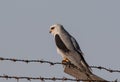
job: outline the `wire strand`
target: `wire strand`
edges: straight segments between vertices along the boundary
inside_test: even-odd
[[[22,59],[10,58],[6,58],[0,57],[1,62],[2,61],[6,61],[19,62],[30,63],[34,62],[35,63],[46,63],[52,65],[58,65],[56,64],[60,65],[58,64],[66,65],[66,63],[54,62],[42,60],[34,60]],[[100,70],[103,69],[111,73],[115,72],[120,73],[120,70],[114,70],[110,69],[100,66],[90,66],[91,68],[95,68]]]
[[[4,75],[0,75],[0,78],[4,78],[8,80],[9,79],[13,79],[17,80],[17,82],[21,79],[24,79],[29,81],[34,80],[39,80],[44,81],[48,80],[57,81],[57,80],[62,81],[88,81],[92,82],[90,81],[95,82],[120,82],[120,81],[114,80],[116,81],[106,81],[96,80],[92,80],[78,79],[72,79],[64,77],[63,78],[51,77],[53,78],[47,77],[40,77],[42,76],[38,77],[28,77],[24,76],[26,77],[21,76],[23,77],[18,76],[14,76]]]

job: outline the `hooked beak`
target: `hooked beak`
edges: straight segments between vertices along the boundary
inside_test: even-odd
[[[49,33],[53,32],[51,31],[50,29]]]

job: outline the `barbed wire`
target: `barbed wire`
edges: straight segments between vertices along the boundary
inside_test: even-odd
[[[3,60],[15,62],[19,62],[30,63],[34,62],[35,63],[46,63],[52,65],[60,64],[67,65],[66,63],[54,62],[42,60],[34,60],[22,59],[10,58],[6,58],[0,57],[0,60],[3,61]],[[120,70],[113,70],[109,68],[110,69],[100,66],[89,66],[92,68],[96,68],[102,70],[103,69],[109,72],[114,73],[112,72],[116,72],[120,73]]]
[[[96,68],[101,70],[102,69],[103,69],[112,73],[112,72],[116,72],[120,73],[120,70],[113,70],[109,68],[110,69],[100,66],[89,66],[92,68]]]
[[[105,81],[97,80],[93,80],[79,79],[72,79],[64,77],[63,78],[51,77],[53,78],[41,77],[42,76],[38,77],[25,77],[21,76],[23,77],[17,76],[12,76],[4,75],[0,75],[0,78],[10,79],[14,79],[18,81],[17,82],[21,79],[24,79],[29,81],[34,80],[39,80],[44,81],[48,80],[57,81],[57,80],[61,81],[59,80],[64,81],[88,81],[92,82],[90,81],[95,82],[120,82],[120,81],[114,80],[116,81]]]

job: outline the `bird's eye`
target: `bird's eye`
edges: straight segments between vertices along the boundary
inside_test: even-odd
[[[52,27],[51,30],[52,30],[56,27]]]

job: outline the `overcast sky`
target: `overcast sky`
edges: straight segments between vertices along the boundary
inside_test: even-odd
[[[56,52],[56,48],[53,36],[49,33],[49,27],[53,24],[58,23],[62,24],[69,33],[75,37],[85,55],[86,56],[84,56],[89,65],[102,66],[108,68],[115,69],[119,69],[120,71],[120,0],[58,0],[5,0],[0,0],[0,57],[10,58],[27,59],[40,59],[47,60],[55,62],[61,62],[61,56]],[[29,64],[18,62],[15,63],[7,61],[0,61],[0,75],[7,74],[7,75],[26,76],[32,76],[37,77],[41,76],[46,77],[64,77],[73,78],[63,72],[63,67],[60,65],[51,66],[47,64],[31,63]],[[110,73],[102,70],[92,69],[95,74],[100,76],[108,80],[114,80],[116,79],[120,80],[120,73]],[[0,79],[0,82],[16,82],[16,80],[12,79],[7,80],[5,79]],[[25,80],[21,80],[18,82],[30,82],[26,80]],[[34,82],[40,82],[38,81],[31,81]],[[53,82],[51,81],[45,81],[48,82]],[[59,82],[61,81],[57,81],[55,82]]]

